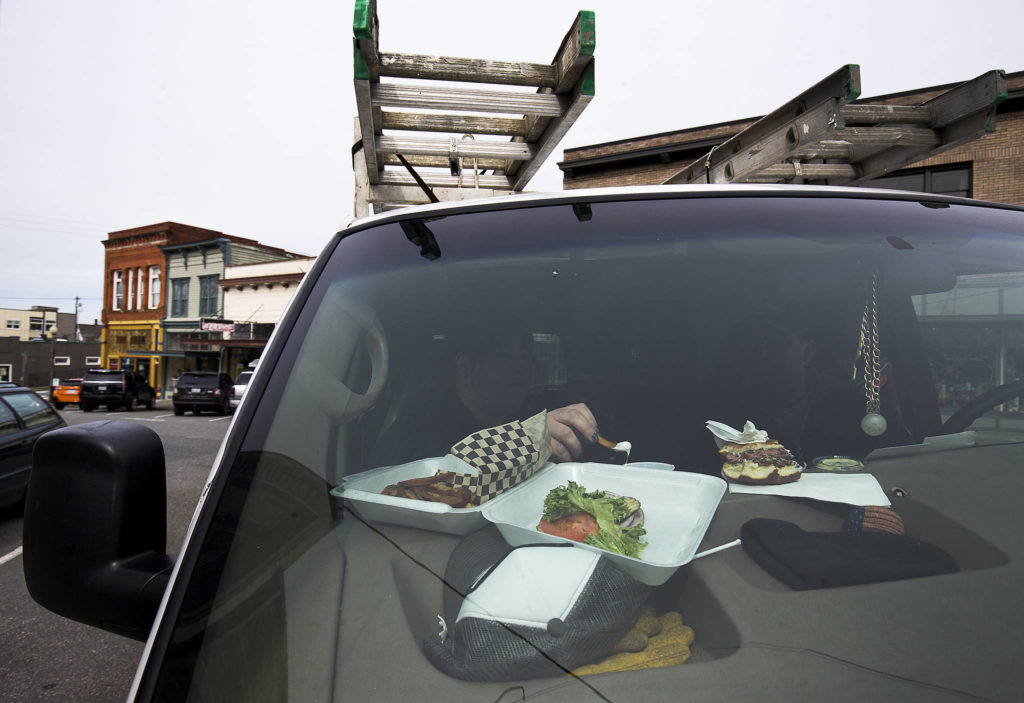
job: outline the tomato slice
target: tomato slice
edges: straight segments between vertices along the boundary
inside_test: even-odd
[[[595,518],[587,513],[581,512],[567,515],[551,522],[541,519],[537,529],[545,533],[579,542],[583,541],[587,534],[597,534],[600,528]]]

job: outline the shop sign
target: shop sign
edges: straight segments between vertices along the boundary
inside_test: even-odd
[[[201,329],[205,331],[209,331],[230,332],[234,331],[235,326],[233,321],[220,319],[202,318],[200,322]]]

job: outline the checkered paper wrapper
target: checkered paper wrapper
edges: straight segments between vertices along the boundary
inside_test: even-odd
[[[545,410],[525,420],[512,422],[475,432],[454,445],[450,453],[476,469],[477,473],[456,473],[453,480],[454,486],[465,486],[473,493],[473,505],[479,505],[499,495],[530,477],[546,464],[551,452]]]

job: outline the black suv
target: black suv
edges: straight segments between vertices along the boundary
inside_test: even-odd
[[[82,410],[88,412],[103,404],[111,410],[119,406],[131,411],[141,404],[148,409],[152,409],[156,394],[154,389],[141,374],[126,370],[91,369],[87,372],[82,382],[79,393],[79,403]]]
[[[46,432],[65,426],[65,422],[51,406],[32,390],[12,383],[0,383],[0,507],[21,502],[31,473],[33,451],[37,439]]]
[[[233,382],[228,374],[209,371],[184,372],[179,378],[173,391],[173,403],[175,415],[183,415],[188,409],[198,415],[203,409],[215,410],[222,415],[228,414],[231,393]]]

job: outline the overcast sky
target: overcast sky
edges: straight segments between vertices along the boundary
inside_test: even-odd
[[[80,322],[100,318],[104,239],[108,232],[171,220],[246,237],[303,254],[317,254],[342,221],[352,214],[353,180],[350,157],[354,114],[351,31],[354,0],[0,0],[0,308],[50,304],[72,313],[75,295],[83,299]],[[562,149],[765,114],[846,63],[860,63],[865,97],[970,79],[989,69],[1024,70],[1020,38],[1024,9],[1020,0],[981,2],[871,0],[849,3],[701,0],[595,1],[379,0],[380,50],[548,63],[580,8],[596,14],[596,97],[530,185],[530,190],[560,190]]]

